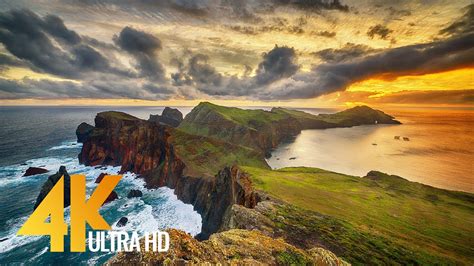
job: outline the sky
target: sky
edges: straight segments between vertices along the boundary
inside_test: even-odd
[[[392,1],[374,0],[131,0],[57,0],[43,1],[5,0],[0,2],[0,105],[194,105],[202,100],[229,105],[316,107],[342,106],[364,104],[375,105],[474,106],[474,4],[472,0],[396,0]]]

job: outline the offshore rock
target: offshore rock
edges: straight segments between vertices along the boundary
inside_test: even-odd
[[[125,226],[128,222],[128,218],[126,217],[121,217],[117,223],[116,222],[117,227],[121,227]]]
[[[23,176],[24,177],[35,175],[41,174],[49,172],[47,169],[35,167],[29,167],[25,172]]]
[[[140,190],[134,189],[130,190],[130,191],[127,196],[127,198],[142,197],[143,195],[143,194]]]
[[[106,173],[101,173],[95,181],[96,184],[97,182],[97,184],[101,182],[106,175],[109,175]]]
[[[36,202],[34,206],[34,209],[36,209],[54,186],[60,179],[60,178],[64,176],[64,205],[62,206],[66,207],[70,206],[70,177],[66,170],[66,166],[60,166],[58,172],[48,177],[48,178],[42,187],[40,193],[37,198]]]
[[[106,199],[103,204],[104,206],[107,203],[111,202],[119,198],[118,197],[118,196],[116,192],[114,191],[112,191]]]

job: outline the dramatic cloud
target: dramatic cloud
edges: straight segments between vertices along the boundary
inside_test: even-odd
[[[461,37],[424,44],[406,46],[388,50],[372,55],[348,62],[331,63],[315,66],[311,72],[307,73],[298,73],[290,78],[278,83],[272,84],[269,89],[260,94],[260,98],[267,99],[281,99],[312,98],[321,95],[345,89],[350,84],[370,78],[380,78],[389,79],[404,75],[420,75],[445,71],[466,67],[474,67],[474,33]]]
[[[157,52],[162,49],[161,42],[159,39],[150,34],[132,28],[127,26],[122,30],[118,36],[114,36],[114,41],[118,46],[132,55],[136,58],[142,76],[154,79],[155,80],[163,80],[165,71],[163,65],[158,61]]]
[[[384,39],[388,39],[389,35],[394,31],[381,24],[377,24],[377,25],[370,27],[367,33],[368,36],[373,39],[374,38],[378,36],[380,38],[386,40]]]
[[[312,54],[322,59],[323,61],[332,63],[346,61],[354,59],[360,57],[369,55],[380,51],[379,49],[375,49],[363,44],[346,43],[342,48],[338,49],[329,48],[314,53]]]
[[[46,34],[51,29],[51,22],[46,29],[46,23],[33,12],[26,10],[15,10],[5,13],[0,13],[0,41],[10,53],[17,57],[28,61],[42,71],[57,75],[68,77],[74,77],[78,75],[74,66],[74,62],[70,55],[54,45]]]
[[[458,20],[454,22],[447,27],[441,30],[439,34],[448,34],[450,35],[471,33],[474,32],[474,4],[471,4],[465,8],[466,10],[465,14]]]
[[[174,85],[182,86],[183,85],[198,85],[196,86],[205,85],[220,86],[222,82],[222,75],[216,71],[216,69],[208,63],[209,57],[202,54],[198,54],[193,56],[188,60],[188,64],[184,65],[181,61],[177,60],[179,72],[171,75]]]
[[[67,78],[79,78],[86,72],[91,70],[109,73],[126,74],[126,71],[119,70],[110,66],[109,61],[96,50],[87,44],[83,43],[81,37],[73,31],[67,29],[62,21],[59,17],[48,15],[43,19],[31,11],[23,9],[24,10],[13,10],[9,12],[0,13],[0,41],[11,54],[24,61],[29,63],[35,71],[43,72]]]
[[[389,80],[400,76],[419,75],[473,66],[473,4],[460,12],[465,3],[456,3],[434,17],[431,13],[441,7],[437,4],[428,10],[405,1],[388,4],[384,1],[370,0],[353,6],[350,1],[324,0],[199,0],[127,1],[121,0],[79,1],[59,0],[47,5],[37,2],[30,4],[38,13],[27,10],[15,10],[0,12],[0,99],[51,98],[170,99],[195,99],[286,100],[309,98],[345,89],[353,83],[370,79]],[[23,1],[0,3],[1,10],[8,10],[12,7],[26,5]],[[398,44],[379,40],[393,40],[395,36]],[[61,14],[61,18],[55,15],[38,16],[42,14]],[[441,38],[433,42],[433,36]],[[152,29],[148,33],[142,29]]]
[[[272,50],[267,53],[263,54],[263,61],[258,65],[256,79],[257,84],[261,85],[271,83],[275,81],[280,79],[289,77],[297,72],[299,68],[299,66],[296,61],[296,54],[294,49],[285,46],[281,47],[275,46]]]

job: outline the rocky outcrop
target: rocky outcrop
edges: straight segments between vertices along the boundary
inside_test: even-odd
[[[88,140],[84,142],[79,158],[80,162],[86,165],[100,165],[104,164],[121,166],[121,172],[131,171],[141,175],[145,180],[148,187],[166,186],[174,189],[179,199],[186,203],[193,204],[195,210],[202,215],[203,223],[202,232],[199,237],[204,239],[219,229],[224,215],[233,204],[239,204],[251,208],[258,202],[258,196],[252,189],[251,182],[248,176],[240,171],[238,167],[226,167],[213,177],[189,176],[182,175],[185,165],[176,153],[170,139],[170,128],[156,123],[145,121],[123,113],[115,112],[105,112],[98,114],[94,121],[96,125]]]
[[[143,193],[139,190],[134,189],[130,190],[130,191],[127,196],[127,198],[142,197],[143,195]]]
[[[121,172],[130,171],[145,176],[149,187],[156,187],[175,183],[182,173],[184,165],[180,159],[175,157],[173,146],[169,141],[170,134],[169,129],[165,126],[139,119],[130,115],[119,112],[104,112],[98,114],[95,119],[95,126],[88,140],[84,142],[82,149],[79,155],[79,162],[83,164],[92,166],[97,165],[108,165],[121,166]]]
[[[167,107],[166,106],[162,113],[162,115],[150,115],[148,121],[153,122],[159,123],[164,125],[168,125],[174,127],[178,127],[179,125],[183,120],[183,115],[178,109]]]
[[[225,220],[225,214],[231,209],[234,204],[242,205],[248,208],[254,208],[259,200],[259,195],[253,190],[250,178],[246,173],[241,172],[239,168],[235,166],[233,167],[227,167],[222,170],[213,178],[182,177],[175,187],[175,192],[183,202],[192,204],[197,212],[201,214],[203,223],[201,233],[196,237],[199,239],[207,239],[213,233],[219,231]]]
[[[36,202],[34,206],[34,209],[36,209],[54,186],[60,179],[63,175],[64,177],[64,205],[62,206],[66,207],[70,206],[70,177],[66,170],[66,166],[60,166],[58,172],[53,175],[49,176],[45,183],[44,183],[38,196]]]
[[[103,204],[103,205],[107,203],[111,202],[117,199],[118,199],[118,194],[114,191],[112,191],[106,199]]]
[[[198,241],[182,231],[172,229],[167,231],[170,235],[170,248],[168,252],[161,253],[144,251],[144,242],[141,240],[141,252],[121,252],[111,259],[107,264],[112,265],[210,265],[218,264],[229,265],[349,265],[329,251],[319,248],[308,250],[303,250],[295,247],[287,243],[281,239],[274,239],[264,235],[257,231],[240,230],[236,229],[224,232],[213,234],[210,239],[202,242]]]
[[[25,172],[23,176],[24,177],[35,175],[41,174],[49,172],[47,169],[40,168],[36,167],[29,167]]]
[[[101,182],[106,175],[109,175],[106,173],[101,173],[95,181],[96,184],[97,182],[97,184]]]
[[[89,137],[94,128],[94,126],[90,125],[87,123],[83,122],[78,126],[76,130],[77,142],[80,143],[84,143]]]
[[[117,223],[116,224],[117,227],[121,227],[125,226],[128,222],[128,218],[126,217],[121,217]]]

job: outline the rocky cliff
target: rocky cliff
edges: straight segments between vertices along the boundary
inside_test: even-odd
[[[264,159],[265,153],[287,139],[293,137],[305,128],[322,128],[353,125],[361,123],[375,123],[375,121],[394,121],[392,117],[386,119],[377,111],[376,116],[362,120],[351,112],[328,117],[320,117],[301,112],[284,109],[275,109],[271,111],[247,110],[217,106],[209,103],[201,103],[193,110],[176,129],[160,123],[143,120],[121,112],[100,112],[95,119],[95,127],[81,125],[82,130],[78,130],[84,143],[78,160],[85,165],[108,165],[121,166],[121,172],[131,171],[140,175],[144,178],[148,187],[166,186],[173,189],[180,200],[193,205],[195,210],[201,214],[203,222],[201,234],[196,237],[202,240],[207,239],[213,234],[235,228],[250,230],[255,229],[271,237],[282,235],[276,225],[282,224],[269,214],[263,214],[257,210],[266,204],[268,197],[254,190],[250,176],[241,171],[239,167],[230,165],[242,165],[256,167],[260,169],[269,169]],[[302,235],[288,238],[298,247],[308,248],[297,241]]]
[[[203,226],[200,238],[206,238],[221,227],[223,215],[233,204],[239,204],[248,207],[254,207],[259,197],[252,189],[250,179],[236,167],[225,167],[214,176],[190,176],[182,174],[186,166],[175,149],[170,137],[171,128],[147,121],[119,112],[106,112],[98,114],[95,120],[95,127],[84,143],[78,160],[85,165],[108,165],[121,166],[121,172],[130,171],[142,175],[145,179],[147,186],[152,187],[166,186],[174,189],[178,198],[184,202],[193,204],[196,211],[202,215]]]
[[[329,265],[333,266],[350,264],[340,259],[332,253],[322,248],[314,248],[307,250],[300,249],[293,246],[280,239],[274,239],[264,235],[258,231],[240,230],[236,229],[214,234],[209,240],[200,242],[181,231],[171,229],[167,231],[170,235],[170,251],[165,253],[145,252],[143,240],[141,244],[141,252],[121,252],[110,260],[107,264],[110,265],[222,265]]]

